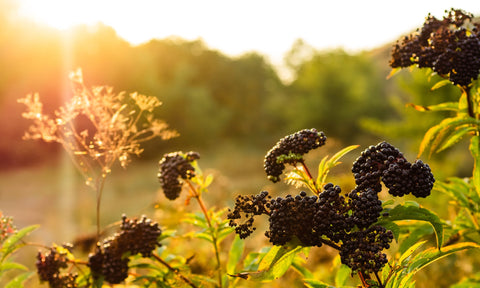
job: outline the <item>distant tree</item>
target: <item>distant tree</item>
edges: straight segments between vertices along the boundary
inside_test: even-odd
[[[296,64],[291,66],[294,70],[294,81],[288,86],[291,98],[288,110],[290,122],[294,127],[320,127],[330,135],[350,142],[361,134],[359,120],[364,117],[372,117],[380,119],[386,118],[391,110],[390,105],[386,99],[384,82],[385,76],[374,64],[374,60],[368,53],[361,53],[352,55],[340,50],[332,51],[313,51],[310,57],[301,62],[297,59],[286,60]],[[291,49],[305,51],[304,47],[298,43]],[[295,56],[299,54],[292,50],[288,55]]]

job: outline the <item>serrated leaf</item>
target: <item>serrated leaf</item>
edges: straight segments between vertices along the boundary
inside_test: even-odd
[[[435,153],[441,145],[451,134],[455,129],[459,129],[463,126],[468,126],[473,125],[474,127],[478,127],[480,123],[478,120],[470,117],[454,117],[452,118],[447,118],[443,120],[438,124],[432,127],[426,132],[422,141],[419,148],[418,159],[424,152],[428,152],[429,157]]]
[[[459,128],[454,130],[452,133],[443,144],[436,152],[440,152],[452,146],[457,143],[466,135],[475,131],[476,129],[473,127],[461,127]]]
[[[2,255],[2,261],[0,261],[1,262],[11,253],[16,250],[16,244],[20,241],[26,236],[33,231],[39,227],[39,225],[34,225],[23,228],[10,236],[4,241],[2,246],[0,252]]]
[[[444,247],[440,250],[432,248],[426,250],[419,253],[413,257],[409,263],[408,270],[411,273],[415,273],[430,264],[442,258],[457,252],[465,250],[474,248],[479,249],[480,245],[472,242],[463,242],[454,244]]]
[[[403,204],[400,204],[389,210],[388,211],[388,216],[379,218],[379,223],[390,221],[409,220],[414,220],[425,221],[431,224],[434,229],[437,241],[437,247],[441,247],[443,243],[443,224],[439,217],[431,211],[427,209],[421,207],[415,202],[411,201]]]
[[[442,80],[434,84],[431,89],[432,91],[440,88],[446,85],[451,84],[451,81],[448,79],[444,79],[446,80]]]
[[[398,261],[399,262],[401,266],[405,266],[407,264],[403,262],[408,258],[421,246],[427,242],[428,241],[420,241],[422,242],[418,242],[408,248],[401,256]]]
[[[245,241],[241,239],[240,239],[238,235],[235,235],[235,237],[232,243],[231,242],[231,247],[229,253],[228,260],[226,268],[226,272],[229,274],[233,274],[235,273],[235,269],[241,258],[243,254],[245,245]]]

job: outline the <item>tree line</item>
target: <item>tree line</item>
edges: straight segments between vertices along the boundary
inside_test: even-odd
[[[254,52],[232,57],[207,46],[201,39],[190,41],[178,38],[157,39],[134,47],[118,36],[113,28],[100,24],[93,26],[79,26],[64,33],[24,21],[14,21],[3,18],[4,27],[0,32],[1,48],[0,65],[5,68],[0,70],[0,121],[5,124],[0,126],[0,156],[3,167],[27,164],[44,160],[58,152],[58,147],[22,141],[21,137],[29,123],[21,118],[22,106],[15,101],[29,93],[38,92],[45,105],[44,110],[53,112],[70,93],[69,72],[81,67],[87,85],[110,85],[117,92],[125,91],[157,96],[164,104],[157,110],[158,116],[181,134],[178,138],[165,142],[151,142],[146,146],[145,157],[162,155],[169,145],[185,149],[211,148],[225,141],[234,141],[244,145],[257,145],[263,150],[265,143],[296,130],[313,127],[323,130],[331,137],[345,143],[363,143],[366,136],[376,138],[381,123],[402,119],[403,111],[395,104],[396,96],[406,95],[397,84],[406,78],[398,77],[391,81],[384,81],[388,73],[388,59],[391,46],[353,54],[340,50],[318,51],[299,41],[293,43],[290,52],[285,55],[285,61],[292,74],[291,82],[282,81],[276,69],[263,54]],[[423,89],[416,86],[409,89]],[[419,123],[411,123],[417,128]]]

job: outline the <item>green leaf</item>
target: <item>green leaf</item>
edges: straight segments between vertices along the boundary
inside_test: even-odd
[[[208,174],[206,178],[205,179],[204,184],[203,182],[203,187],[206,188],[213,182],[214,178],[215,177],[211,174]]]
[[[419,105],[412,103],[410,103],[406,104],[406,107],[411,107],[418,111],[423,112],[427,112],[448,111],[452,111],[457,112],[458,110],[458,102],[446,102],[442,103],[428,106]]]
[[[473,127],[461,127],[459,128],[454,130],[450,136],[449,134],[449,136],[443,144],[436,152],[440,152],[454,145],[460,141],[464,136],[477,130]]]
[[[336,287],[327,284],[321,281],[314,279],[305,279],[303,280],[306,287],[311,288],[334,288]]]
[[[446,85],[451,83],[452,82],[448,79],[443,79],[445,80],[442,80],[436,83],[435,84],[431,89],[432,91],[440,88]]]
[[[208,229],[209,227],[204,215],[199,213],[188,213],[184,219],[183,220],[184,222],[189,223],[193,225],[201,228]]]
[[[427,209],[420,207],[418,203],[412,201],[408,201],[403,204],[400,204],[389,210],[385,208],[388,212],[388,216],[384,216],[380,217],[378,222],[380,226],[381,224],[386,222],[404,220],[414,220],[425,221],[431,224],[434,229],[437,241],[437,247],[440,248],[443,243],[443,224],[439,217],[431,211]]]
[[[473,184],[477,195],[480,199],[480,145],[480,136],[474,136],[476,137],[472,137],[469,149],[474,159],[473,178]]]
[[[8,262],[4,263],[1,263],[0,266],[0,272],[3,272],[7,270],[16,269],[27,271],[28,269],[27,267],[21,264],[13,262]]]
[[[222,226],[216,230],[216,236],[217,244],[221,242],[223,240],[229,235],[235,231],[236,230],[232,227],[226,226]]]
[[[419,158],[424,152],[428,152],[429,157],[439,149],[444,141],[450,137],[453,132],[458,129],[473,125],[476,130],[480,124],[479,120],[469,117],[454,117],[452,118],[447,118],[443,120],[438,124],[430,128],[426,133],[420,145],[418,156]]]
[[[211,243],[213,243],[213,239],[211,234],[206,232],[200,232],[193,234],[195,235],[194,237],[196,238],[205,240]]]
[[[387,77],[387,79],[389,79],[402,70],[401,68],[403,67],[397,67],[392,69]]]
[[[413,230],[409,232],[407,237],[401,243],[399,248],[399,252],[402,253],[406,251],[426,235],[431,235],[433,232],[433,227],[429,224],[427,223],[416,226]]]
[[[469,195],[470,187],[469,183],[463,179],[456,177],[452,177],[444,181],[436,181],[435,186],[434,184],[433,190],[443,193],[449,196],[455,200],[459,206],[467,208],[471,208],[471,202],[467,196]]]
[[[479,249],[480,245],[470,242],[460,242],[462,243],[453,244],[442,248],[442,250],[431,248],[419,253],[413,257],[409,263],[408,271],[412,273],[416,273],[417,272],[428,265],[440,259],[452,254],[460,251],[474,248]]]
[[[335,276],[335,284],[337,287],[341,287],[345,285],[346,282],[350,275],[351,275],[352,271],[347,265],[343,264],[342,264],[338,270]]]
[[[421,246],[427,242],[428,241],[421,241],[409,247],[401,256],[398,261],[399,261],[400,265],[404,266],[407,263],[404,263],[413,253],[414,252]]]
[[[35,273],[33,272],[25,272],[27,273],[23,273],[17,276],[6,284],[5,287],[6,288],[22,288],[24,287],[23,283],[30,277]]]
[[[238,263],[239,263],[243,253],[245,245],[245,241],[241,240],[238,235],[235,235],[235,237],[232,243],[230,248],[228,260],[226,268],[226,272],[229,274],[233,274],[235,273],[235,269]]]
[[[335,154],[328,160],[328,156],[324,157],[321,161],[318,168],[318,174],[317,179],[316,181],[317,185],[322,185],[326,183],[326,180],[330,169],[342,163],[338,161],[345,155],[355,149],[359,147],[359,145],[352,145],[346,147],[339,151]],[[322,188],[324,187],[320,187],[318,188]]]
[[[10,254],[16,249],[17,245],[17,243],[30,233],[39,227],[39,225],[33,225],[24,228],[18,231],[14,234],[7,238],[4,242],[2,247],[1,248],[0,253],[2,253],[3,254],[1,262]]]
[[[296,270],[296,271],[302,275],[302,278],[313,279],[314,277],[314,275],[309,271],[307,267],[305,267],[305,261],[300,261],[299,259],[301,258],[297,257],[296,257],[292,263],[292,266],[290,266]]]
[[[271,281],[280,277],[286,272],[291,265],[297,253],[301,251],[303,247],[301,246],[273,246],[269,251],[263,258],[260,262],[258,267],[258,271],[254,272],[246,273],[249,277],[249,279],[266,282]]]

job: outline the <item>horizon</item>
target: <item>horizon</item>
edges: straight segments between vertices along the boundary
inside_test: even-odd
[[[444,11],[452,8],[448,1],[417,1],[407,0],[396,6],[377,0],[359,3],[355,1],[339,1],[327,3],[306,0],[298,2],[284,1],[264,1],[259,3],[249,0],[240,2],[211,0],[199,2],[188,0],[182,0],[170,3],[161,3],[146,0],[137,2],[104,0],[100,1],[85,0],[80,2],[51,0],[40,1],[28,0],[16,0],[18,7],[18,16],[63,31],[81,24],[92,25],[100,23],[113,28],[119,37],[135,46],[156,39],[175,37],[190,41],[201,39],[207,47],[220,51],[228,56],[237,56],[254,51],[266,56],[276,66],[281,65],[284,57],[296,40],[300,39],[316,50],[342,49],[350,53],[374,49],[394,42],[402,36],[410,33],[422,25],[429,12],[437,18],[443,17]],[[456,1],[456,8],[476,15],[480,12],[476,1]]]

